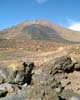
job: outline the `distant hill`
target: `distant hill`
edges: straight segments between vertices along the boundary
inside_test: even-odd
[[[80,42],[80,32],[70,30],[62,27],[53,23],[49,22],[45,20],[36,20],[34,21],[27,21],[11,28],[3,30],[4,31],[0,31],[0,38],[1,40],[5,39],[4,40],[8,39],[13,40],[20,40],[18,41],[27,40],[50,40],[56,42],[60,42],[64,43],[67,42],[65,43],[70,42]]]

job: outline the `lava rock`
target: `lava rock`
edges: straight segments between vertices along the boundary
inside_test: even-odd
[[[11,83],[22,85],[26,83],[29,84],[31,83],[33,73],[32,72],[32,71],[34,67],[34,63],[30,63],[28,66],[25,62],[23,63],[11,64],[8,68],[9,75],[8,76],[8,82]]]
[[[54,64],[54,66],[56,70],[60,70],[64,72],[69,73],[73,71],[74,71],[74,65],[70,57],[66,56],[61,56],[63,57],[58,58]]]

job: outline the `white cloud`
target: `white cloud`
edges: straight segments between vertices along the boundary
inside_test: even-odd
[[[49,0],[37,0],[36,1],[38,4],[42,4],[48,1]]]
[[[79,31],[80,31],[80,22],[73,21],[72,19],[67,19],[67,20],[69,24],[68,28],[72,30]]]
[[[80,31],[80,22],[76,23],[75,23],[68,27],[69,29],[77,31]]]

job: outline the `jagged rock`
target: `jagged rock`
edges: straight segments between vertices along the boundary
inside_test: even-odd
[[[67,92],[64,87],[65,87],[71,83],[71,82],[66,75],[71,72],[75,70],[74,65],[70,57],[66,56],[63,56],[59,58],[54,62],[50,63],[41,70],[43,71],[39,73],[35,73],[33,74],[34,63],[28,64],[25,63],[25,62],[19,65],[20,64],[16,64],[15,66],[12,65],[7,68],[11,68],[7,70],[10,71],[11,71],[8,76],[11,75],[9,78],[11,80],[7,81],[10,83],[7,83],[0,85],[0,89],[3,90],[7,91],[7,95],[4,96],[6,96],[5,98],[1,98],[1,100],[70,100],[68,99],[72,100],[74,100],[70,98],[73,97],[73,96],[77,98],[78,98],[77,95],[73,95],[76,93],[74,93],[70,90]],[[16,88],[18,88],[17,90],[16,92]],[[20,69],[19,67],[20,65]],[[64,79],[63,77],[64,75]],[[2,88],[4,89],[1,89]]]
[[[15,64],[11,64],[8,68],[6,76],[7,74],[7,77],[5,82],[7,83],[2,83],[2,80],[1,83],[3,84],[0,84],[0,97],[2,97],[6,96],[5,99],[6,100],[7,97],[8,99],[9,95],[12,95],[12,98],[9,99],[12,100],[13,97],[14,99],[14,95],[11,94],[13,93],[14,94],[20,90],[24,91],[23,88],[25,87],[26,89],[27,85],[24,84],[30,84],[32,79],[32,75],[33,75],[32,71],[34,67],[34,63],[30,63],[28,66],[24,61],[24,63],[20,64],[22,63]],[[21,100],[23,99],[24,100],[23,97],[24,99],[23,95],[21,98],[23,98]],[[15,100],[18,100],[16,97]],[[8,82],[7,80],[8,78]],[[17,98],[17,95],[16,96]]]
[[[44,73],[50,74],[54,76],[55,75],[58,73],[65,73],[63,72],[68,73],[75,71],[74,70],[74,65],[70,57],[66,56],[62,56],[58,58],[57,58],[53,61],[48,62],[50,63],[45,64],[42,70]]]
[[[18,71],[16,74],[15,78],[13,82],[13,83],[22,84],[23,84],[24,77],[25,75],[24,71]]]
[[[28,66],[24,61],[24,63],[20,62],[22,63],[11,64],[8,68],[9,76],[8,74],[9,78],[8,76],[8,82],[10,83],[23,84],[27,83],[30,84],[31,82],[31,78],[33,74],[32,71],[34,67],[34,63],[30,63]]]
[[[74,65],[70,57],[66,56],[61,56],[63,57],[58,58],[54,64],[54,66],[56,70],[60,70],[64,72],[67,72],[68,73],[73,71],[74,69]]]

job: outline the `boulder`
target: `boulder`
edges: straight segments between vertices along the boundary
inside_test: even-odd
[[[30,84],[32,79],[32,75],[33,75],[32,71],[34,67],[34,63],[30,63],[28,66],[24,61],[23,63],[11,64],[8,68],[8,73],[9,71],[8,78],[8,82],[10,83],[14,83],[22,85],[26,83]]]
[[[53,76],[60,73],[69,73],[74,71],[74,64],[69,56],[62,56],[58,58],[56,58],[53,62],[52,60],[46,64],[43,65],[42,71],[45,73],[53,75]]]
[[[59,58],[55,61],[54,66],[56,70],[60,70],[64,72],[69,73],[73,71],[74,71],[74,65],[70,57],[68,56],[63,56]]]

